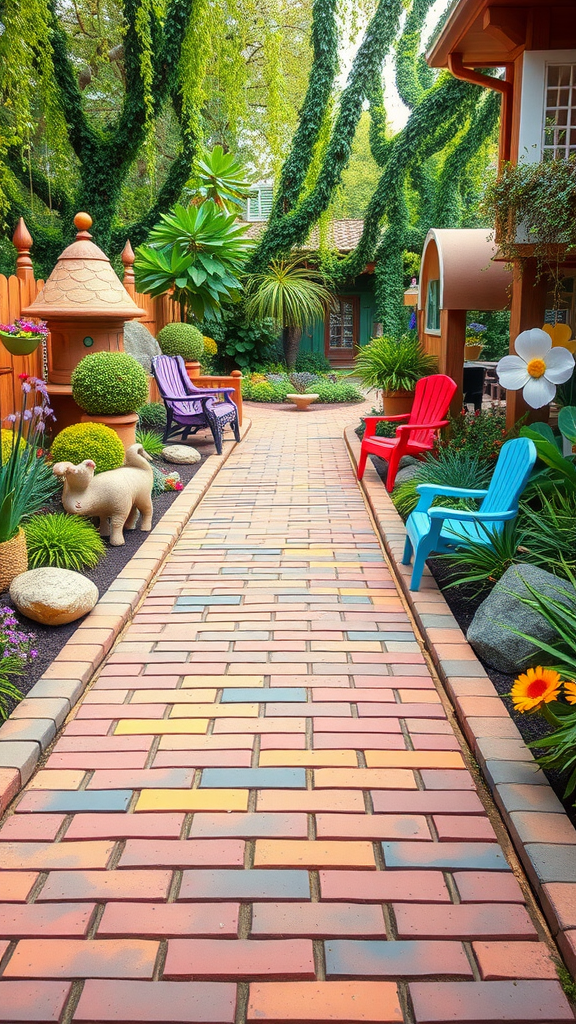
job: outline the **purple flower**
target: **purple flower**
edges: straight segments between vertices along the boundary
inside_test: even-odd
[[[27,394],[30,393],[31,389],[31,384],[27,382],[23,382],[21,386],[22,388],[23,393]]]
[[[19,418],[19,414],[13,413],[11,413],[6,417],[6,421],[12,423],[16,423],[17,419]]]
[[[413,310],[410,317],[409,324],[409,329],[413,331],[416,327],[417,320],[415,311]]]
[[[28,421],[32,419],[33,414],[31,410],[25,410],[23,416],[24,421]]]

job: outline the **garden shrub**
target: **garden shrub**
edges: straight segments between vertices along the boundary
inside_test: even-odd
[[[395,437],[398,424],[384,421],[380,421],[376,426],[375,436],[380,437]],[[361,418],[360,423],[355,432],[360,439],[363,439],[366,427],[364,418]],[[382,410],[372,409],[369,416],[379,416],[383,415]]]
[[[15,434],[12,429],[6,428],[2,428],[0,432],[1,458],[1,463],[3,464],[7,462],[12,452]],[[24,438],[20,438],[19,449],[22,452],[26,447],[26,442]]]
[[[204,338],[200,330],[192,324],[174,322],[167,325],[161,329],[157,336],[157,340],[163,354],[171,356],[180,355],[186,361],[200,361],[204,353]]]
[[[56,567],[80,572],[86,567],[92,569],[105,554],[105,548],[99,533],[89,520],[65,513],[52,513],[33,517],[24,525],[28,555],[29,568]]]
[[[223,313],[222,320],[216,323],[210,322],[210,330],[218,348],[218,361],[221,362],[224,370],[237,367],[244,371],[255,368],[265,361],[267,356],[275,348],[279,332],[275,321],[270,318],[247,320],[242,303]]]
[[[15,685],[14,678],[25,676],[27,664],[38,656],[38,652],[34,647],[35,635],[21,630],[17,619],[12,608],[4,605],[0,610],[0,720],[5,719],[11,704],[15,703],[22,699],[23,695],[20,689]]]
[[[204,357],[211,358],[216,355],[218,351],[218,347],[216,341],[211,337],[205,335],[203,336],[204,350]]]
[[[167,420],[166,408],[162,402],[153,402],[142,405],[138,411],[139,418],[138,423],[138,427],[143,430],[155,430],[161,432],[164,430]]]
[[[319,402],[332,403],[359,402],[364,400],[364,396],[355,385],[347,382],[335,383],[325,379],[320,379],[306,389],[308,393],[317,393]]]
[[[51,456],[54,463],[63,461],[72,463],[76,465],[88,459],[94,460],[96,467],[95,472],[98,473],[118,468],[123,465],[125,454],[123,445],[115,431],[103,424],[87,422],[70,426],[60,431],[54,439],[51,448]]]
[[[482,460],[496,461],[503,444],[513,436],[517,436],[518,430],[508,431],[506,427],[506,414],[504,408],[494,406],[489,409],[485,409],[473,412],[465,410],[456,417],[449,417],[449,426],[438,439],[436,445],[436,451],[448,449],[477,456]]]
[[[131,356],[124,352],[96,352],[83,358],[73,371],[71,379],[73,399],[84,411],[91,415],[122,415],[131,413],[141,407],[148,395],[148,376],[142,366]]]
[[[298,372],[320,373],[329,372],[331,368],[329,361],[322,353],[305,352],[298,354],[295,364],[295,370]]]

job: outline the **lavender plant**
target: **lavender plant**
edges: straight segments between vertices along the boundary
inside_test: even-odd
[[[35,638],[34,634],[22,631],[12,609],[4,605],[0,610],[0,719],[6,719],[10,702],[16,702],[22,699],[23,694],[12,680],[25,674],[26,666],[38,656],[38,652],[33,646]]]

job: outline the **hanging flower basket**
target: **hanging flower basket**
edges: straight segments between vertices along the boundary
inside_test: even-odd
[[[13,356],[24,356],[32,354],[47,336],[48,332],[46,324],[42,322],[38,324],[17,319],[14,324],[8,325],[0,324],[0,339],[5,347]]]

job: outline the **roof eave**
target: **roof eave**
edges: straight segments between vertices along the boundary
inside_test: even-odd
[[[448,68],[448,54],[457,49],[460,40],[469,26],[477,16],[482,0],[459,0],[450,12],[442,29],[430,48],[425,54],[425,58],[430,67],[442,69]]]

